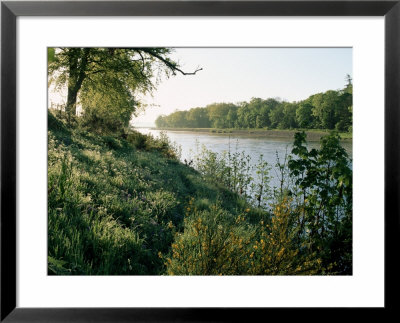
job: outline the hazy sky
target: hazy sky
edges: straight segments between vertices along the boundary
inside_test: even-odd
[[[161,114],[169,114],[177,110],[186,110],[196,107],[203,107],[211,103],[248,101],[253,97],[258,97],[264,99],[277,97],[289,101],[303,100],[312,94],[329,90],[336,90],[344,87],[346,74],[352,75],[352,48],[176,48],[171,57],[179,62],[185,72],[193,72],[198,67],[204,68],[195,75],[178,75],[163,79],[151,96],[140,97],[148,106],[138,117],[133,119],[133,125],[142,126],[153,126],[156,118]],[[49,100],[58,103],[65,103],[67,95],[54,95],[50,93]]]
[[[133,120],[133,125],[152,125],[159,114],[169,114],[177,110],[185,110],[196,107],[202,107],[215,102],[233,102],[248,101],[253,97],[265,98],[278,97],[290,101],[302,100],[313,94],[331,89],[336,90],[344,87],[346,74],[352,75],[352,48],[176,48],[171,58],[179,61],[185,72],[192,72],[198,67],[204,68],[195,75],[184,76],[179,74],[168,79],[164,79],[152,96],[147,96],[142,99],[148,104],[155,105],[147,108],[145,112]]]

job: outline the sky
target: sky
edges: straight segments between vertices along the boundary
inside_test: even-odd
[[[254,97],[265,99],[270,98],[279,98],[290,102],[302,100],[313,94],[330,90],[342,89],[346,83],[346,74],[352,75],[352,48],[175,48],[171,55],[172,59],[179,62],[182,70],[186,72],[192,72],[199,68],[204,69],[193,75],[184,75],[178,74],[169,78],[164,78],[151,95],[139,96],[141,101],[146,104],[146,109],[131,121],[134,126],[154,126],[155,119],[160,115],[167,115],[177,110],[187,110],[197,107],[203,107],[212,103],[234,103],[248,101]]]
[[[352,75],[352,48],[176,48],[171,57],[179,62],[185,72],[193,72],[199,67],[204,69],[193,75],[185,75],[178,74],[162,81],[154,92],[152,96],[148,95],[141,98],[148,106],[144,112],[132,120],[132,124],[138,126],[153,126],[156,118],[162,114],[166,115],[178,110],[186,110],[196,107],[203,107],[212,103],[230,102],[235,103],[249,100],[254,97],[265,99],[278,97],[289,102],[302,100],[313,94],[330,90],[342,89],[346,83],[346,74]]]

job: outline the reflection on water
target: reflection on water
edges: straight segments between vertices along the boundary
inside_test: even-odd
[[[292,148],[293,140],[286,138],[255,137],[243,135],[231,134],[222,134],[199,132],[173,131],[162,131],[167,134],[171,141],[180,145],[182,150],[181,161],[185,160],[190,161],[198,153],[197,149],[201,149],[202,145],[205,145],[207,149],[220,153],[228,151],[230,146],[231,152],[240,152],[244,151],[246,155],[250,155],[253,166],[257,162],[262,153],[264,160],[274,167],[277,161],[277,155],[283,162],[286,152],[290,153]],[[157,138],[161,131],[149,128],[137,128],[136,130],[144,134],[151,134]],[[344,141],[342,145],[350,156],[352,155],[352,141]],[[272,179],[271,183],[274,185],[278,184],[274,168],[271,172]],[[308,148],[319,148],[319,142],[308,142]]]

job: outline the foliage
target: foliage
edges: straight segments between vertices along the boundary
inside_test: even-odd
[[[172,248],[170,256],[159,256],[164,259],[168,275],[231,275],[246,274],[247,270],[243,260],[243,248],[249,245],[251,237],[251,231],[244,225],[237,225],[237,221],[233,216],[216,205],[212,206],[211,210],[203,211],[192,210],[192,204],[189,203],[184,224],[184,233],[177,233]]]
[[[189,204],[184,222],[184,232],[176,234],[175,241],[172,245],[172,250],[168,256],[159,255],[163,259],[169,275],[310,275],[322,272],[321,260],[315,257],[315,253],[300,252],[294,240],[294,232],[290,225],[291,213],[289,204],[285,200],[276,206],[269,226],[264,220],[254,225],[248,223],[249,209],[235,217],[221,209],[218,205],[213,205],[210,211],[198,211]]]
[[[204,210],[221,198],[224,210],[235,213],[235,208],[244,209],[245,205],[223,188],[204,182],[193,169],[180,163],[173,156],[166,157],[174,148],[167,146],[168,138],[154,138],[149,136],[137,135],[145,141],[144,146],[137,147],[132,140],[137,133],[133,132],[124,136],[104,136],[88,132],[77,126],[67,126],[64,119],[57,118],[49,110],[48,121],[49,128],[48,136],[48,274],[69,275],[137,275],[164,274],[164,266],[157,252],[168,253],[176,231],[182,231],[185,205],[190,195],[196,198],[198,207]]]
[[[280,181],[279,187],[271,188],[269,184],[269,174],[271,167],[261,159],[252,167],[249,158],[237,152],[233,154],[229,153],[217,154],[204,148],[195,158],[194,167],[199,170],[205,180],[224,185],[237,194],[244,196],[253,206],[261,210],[266,214],[271,214],[272,226],[280,224],[274,231],[284,231],[287,236],[286,242],[292,249],[293,253],[297,251],[306,264],[312,264],[312,268],[322,273],[332,273],[351,274],[352,270],[352,178],[351,161],[345,150],[340,144],[340,138],[337,134],[333,133],[321,139],[321,148],[308,150],[306,140],[306,134],[302,133],[296,133],[292,151],[282,162],[278,157],[275,167]],[[279,252],[279,250],[271,249],[272,243],[267,249],[270,256]],[[257,230],[268,234],[272,233],[261,226]],[[300,265],[299,272],[307,272],[306,267]],[[260,258],[265,263],[266,259],[272,259],[265,255]],[[258,178],[251,178],[250,173],[256,174]],[[287,274],[291,269],[295,271],[294,267],[287,267]],[[296,264],[294,255],[291,264]],[[318,264],[312,260],[318,259]],[[284,249],[289,252],[287,245]],[[264,235],[263,242],[267,241]],[[263,272],[268,272],[264,267]],[[241,183],[238,187],[235,183]]]
[[[200,152],[197,153],[194,157],[194,167],[202,174],[205,179],[213,182],[222,184],[233,192],[242,196],[247,197],[249,192],[250,185],[253,179],[251,173],[252,167],[250,163],[250,156],[238,151],[237,146],[235,151],[231,153],[230,146],[228,151],[222,154],[218,154],[208,149],[203,145]]]
[[[67,87],[67,99],[65,110],[68,120],[72,120],[76,115],[78,103],[80,103],[85,119],[85,123],[92,128],[103,131],[107,130],[114,131],[122,126],[126,126],[138,106],[138,102],[134,99],[134,95],[141,93],[150,93],[163,75],[169,76],[178,72],[187,75],[179,67],[178,63],[170,59],[169,56],[172,50],[168,48],[88,48],[67,47],[69,48],[48,48],[48,73],[50,83],[54,83],[57,88]]]
[[[296,235],[298,227],[293,225],[293,219],[296,215],[296,210],[291,207],[289,199],[285,197],[274,206],[273,214],[270,224],[266,224],[262,221],[260,222],[259,233],[259,238],[253,243],[249,262],[250,266],[248,274],[257,275],[311,275],[321,273],[322,269],[321,264],[321,259],[317,258],[317,252],[311,253],[306,250],[296,242]]]
[[[269,180],[271,167],[260,156],[254,178],[250,175],[250,159],[238,150],[219,155],[205,149],[196,157],[194,165],[198,171],[179,162],[168,137],[155,138],[132,131],[119,135],[105,136],[89,132],[78,126],[66,126],[65,121],[57,118],[50,111],[48,118],[49,129],[48,136],[48,273],[59,275],[151,275],[160,274],[183,275],[274,275],[346,274],[352,273],[352,173],[348,156],[340,145],[339,137],[334,134],[322,138],[320,149],[307,150],[305,133],[297,133],[291,154],[283,161],[277,161],[277,166],[282,174],[282,188],[271,188]]]
[[[230,129],[234,128],[241,129],[269,128],[276,129],[295,129],[299,128],[308,129],[326,129],[342,131],[349,131],[352,123],[352,87],[351,78],[347,76],[347,84],[345,88],[341,90],[315,94],[304,100],[297,102],[281,102],[271,98],[265,100],[258,98],[253,98],[248,102],[243,102],[235,104],[231,103],[214,103],[204,107],[193,108],[187,111],[176,111],[168,116],[163,115],[158,117],[156,121],[156,126],[160,128],[213,128]]]
[[[80,101],[82,108],[82,112],[81,123],[90,131],[104,134],[115,133],[121,133],[128,128],[130,119],[139,105],[134,98],[131,91],[118,79],[115,79],[113,75],[103,73],[100,77],[99,73],[90,78],[96,82],[89,84],[85,83],[81,90],[81,96]]]
[[[291,177],[295,179],[296,186],[292,188],[291,193],[297,197],[299,206],[303,210],[298,220],[299,226],[298,236],[307,240],[310,250],[320,250],[325,265],[332,264],[336,270],[346,273],[351,273],[351,257],[352,241],[351,236],[352,214],[352,172],[349,158],[344,148],[340,146],[340,137],[336,134],[321,138],[321,150],[313,149],[309,151],[306,146],[305,133],[296,133],[294,144],[288,165]],[[339,249],[343,251],[339,254]]]

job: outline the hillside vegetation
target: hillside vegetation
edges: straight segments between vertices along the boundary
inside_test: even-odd
[[[48,193],[49,239],[49,273],[58,274],[160,274],[165,272],[163,260],[159,256],[159,252],[168,254],[176,232],[183,232],[184,218],[189,204],[195,204],[198,210],[207,210],[217,203],[220,210],[235,216],[242,213],[248,206],[244,200],[226,189],[202,180],[197,171],[179,162],[167,139],[156,139],[133,132],[125,139],[119,137],[95,135],[75,127],[68,127],[51,113],[48,114]]]
[[[256,187],[251,191],[243,188],[250,185],[250,179],[245,176],[245,156],[236,155],[225,160],[208,151],[198,158],[194,168],[178,162],[179,150],[165,137],[155,138],[132,131],[108,136],[89,132],[78,123],[66,125],[66,121],[57,117],[49,110],[48,121],[48,274],[69,275],[244,275],[351,274],[351,172],[347,167],[347,157],[338,144],[338,138],[333,135],[323,140],[321,151],[304,151],[305,136],[298,135],[294,147],[297,158],[290,164],[280,166],[290,172],[295,186],[281,186],[279,190],[271,192],[264,187]],[[261,162],[259,172],[267,180],[267,166]],[[312,176],[303,176],[306,172]]]

